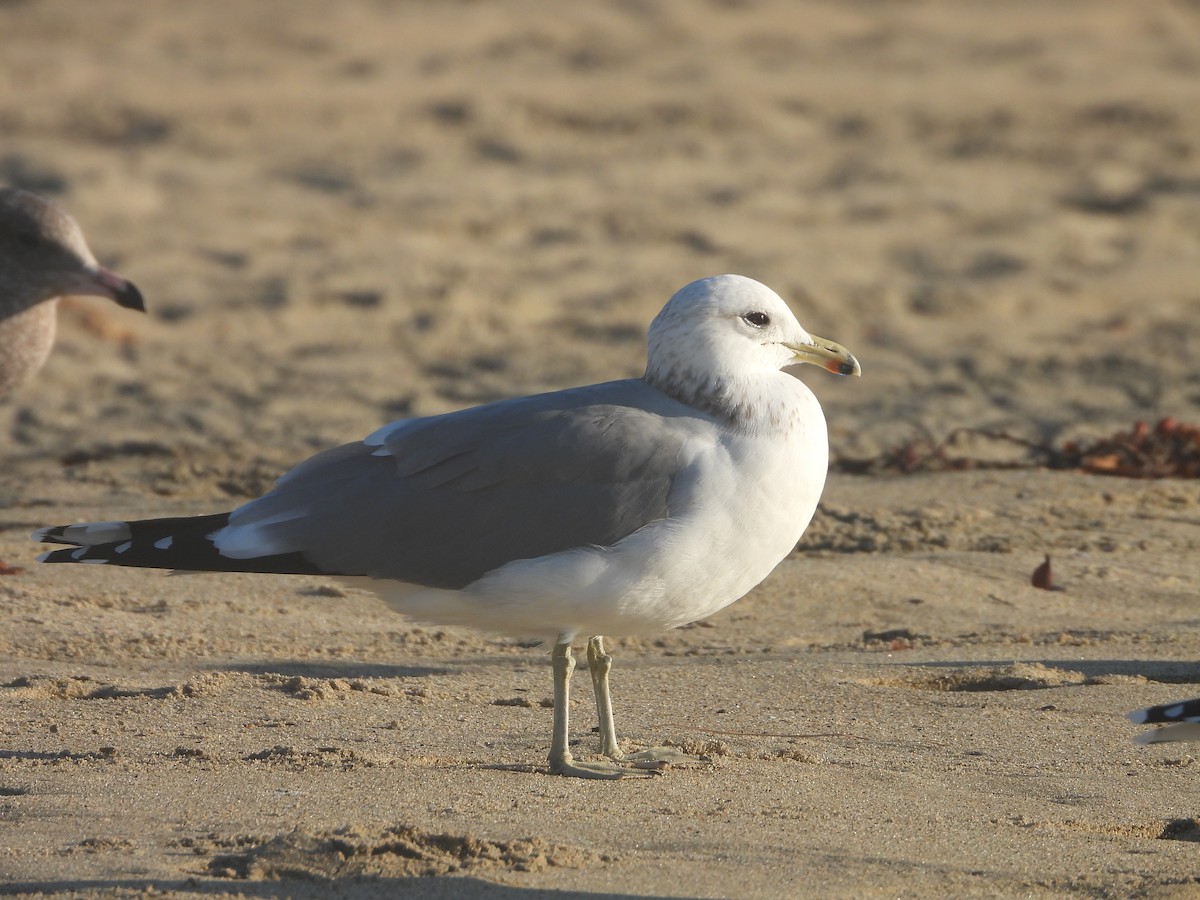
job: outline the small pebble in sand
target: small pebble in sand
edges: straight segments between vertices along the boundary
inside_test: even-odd
[[[1031,583],[1033,587],[1045,590],[1056,590],[1060,589],[1054,583],[1050,556],[1046,553],[1044,562],[1037,566],[1033,572],[1031,578]]]

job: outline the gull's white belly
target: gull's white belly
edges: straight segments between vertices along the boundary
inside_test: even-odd
[[[658,562],[647,566],[642,558],[634,560],[634,566],[657,572],[657,576],[621,598],[616,607],[617,618],[596,632],[615,635],[652,631],[683,625],[712,614],[740,598],[765,579],[793,549],[809,523],[819,501],[827,466],[827,444],[823,426],[817,435],[808,435],[799,447],[777,441],[744,440],[730,448],[730,461],[740,477],[725,490],[715,491],[710,481],[701,493],[704,499],[682,516],[646,529],[647,546],[635,548],[634,553],[653,554]],[[626,540],[635,545],[639,534]]]

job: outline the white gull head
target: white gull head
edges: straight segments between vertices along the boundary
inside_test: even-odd
[[[801,326],[786,303],[771,288],[742,275],[720,275],[697,280],[683,287],[672,297],[651,324],[648,335],[648,361],[644,380],[677,400],[740,423],[754,417],[760,395],[785,367],[806,363],[817,364],[836,374],[861,374],[857,360],[842,345],[811,335]]]

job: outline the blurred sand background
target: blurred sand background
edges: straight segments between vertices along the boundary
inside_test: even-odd
[[[409,624],[369,597],[308,579],[35,566],[31,528],[65,521],[220,511],[253,495],[310,452],[358,437],[395,418],[641,372],[646,324],[673,290],[700,275],[740,271],[776,288],[813,332],[849,345],[863,362],[862,380],[801,373],[822,399],[838,459],[867,459],[916,436],[985,427],[1045,443],[1098,436],[1164,415],[1200,420],[1200,4],[1193,2],[796,2],[756,0],[205,2],[5,0],[0,7],[0,179],[55,195],[80,219],[98,257],[143,288],[149,317],[80,299],[63,311],[61,343],[38,381],[0,405],[0,557],[26,571],[0,579],[0,892],[25,896],[351,897],[1191,897],[1200,892],[1197,756],[1187,745],[1135,748],[1125,710],[1200,693],[1200,485],[1024,469],[861,476],[835,472],[806,541],[761,588],[706,623],[613,648],[618,733],[633,747],[673,740],[709,752],[714,764],[635,781],[588,783],[546,776],[551,686],[547,653],[483,635]],[[583,676],[573,719],[578,754],[596,747]],[[1020,461],[1021,448],[975,439],[955,452]],[[1029,573],[1050,552],[1062,591],[1030,588]]]

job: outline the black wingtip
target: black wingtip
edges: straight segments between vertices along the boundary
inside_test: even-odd
[[[103,558],[87,558],[86,555],[90,549],[85,547],[74,547],[48,551],[36,557],[36,561],[40,563],[78,563],[83,562],[100,563],[109,561]]]
[[[124,567],[203,571],[320,575],[345,573],[328,572],[314,565],[300,551],[243,559],[224,557],[214,544],[213,535],[228,524],[228,512],[204,516],[85,523],[63,526],[49,526],[33,532],[32,539],[38,542],[69,545],[64,549],[50,550],[38,557],[38,562],[111,564]]]
[[[51,543],[64,543],[62,537],[63,531],[66,526],[48,526],[35,530],[30,536],[31,540],[36,542]]]

